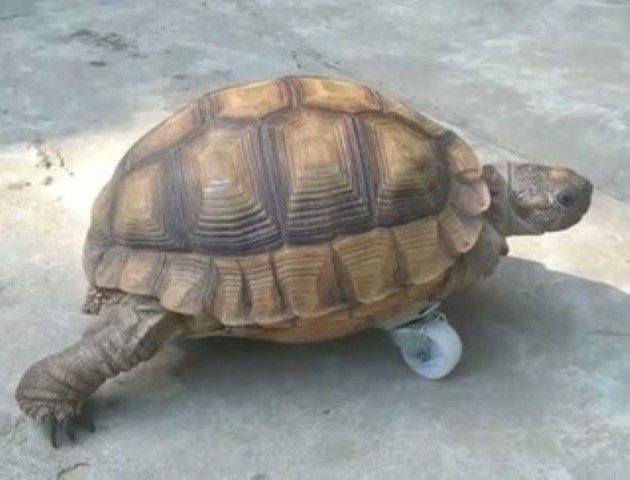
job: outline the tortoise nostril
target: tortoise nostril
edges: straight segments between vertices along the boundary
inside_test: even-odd
[[[564,207],[570,207],[574,205],[576,200],[575,199],[574,195],[568,192],[564,191],[562,192],[561,192],[557,195],[557,199],[558,203]]]

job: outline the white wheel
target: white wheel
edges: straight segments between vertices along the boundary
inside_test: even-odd
[[[416,373],[425,378],[434,380],[443,378],[452,372],[461,359],[462,353],[462,343],[456,331],[451,327],[443,314],[436,312],[428,314],[428,318],[391,330],[390,335],[399,348],[403,358],[409,367]]]

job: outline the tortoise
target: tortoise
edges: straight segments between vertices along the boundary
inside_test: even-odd
[[[77,343],[30,366],[15,390],[18,404],[29,417],[49,425],[55,447],[63,433],[73,441],[76,426],[94,426],[83,418],[83,403],[106,380],[152,357],[166,341],[182,337],[227,336],[282,342],[315,342],[341,337],[371,327],[388,330],[407,363],[417,374],[434,380],[448,375],[459,361],[462,349],[460,339],[437,307],[444,298],[492,273],[502,255],[509,253],[505,238],[510,235],[535,235],[565,229],[577,223],[589,208],[593,185],[571,169],[528,163],[481,164],[463,138],[394,97],[345,79],[312,76],[288,76],[232,86],[207,93],[145,134],[129,149],[94,202],[83,255],[84,270],[89,284],[84,312],[100,316]]]

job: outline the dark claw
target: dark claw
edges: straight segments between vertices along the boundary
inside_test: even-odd
[[[56,421],[51,417],[47,417],[41,421],[47,434],[50,439],[53,448],[58,448],[58,445],[56,431]]]
[[[91,433],[95,433],[95,426],[89,415],[87,408],[83,408],[80,413],[76,420],[77,425],[83,428]]]
[[[60,421],[57,420],[52,417],[46,417],[43,421],[44,426],[47,431],[49,437],[53,448],[57,449],[61,444],[61,435],[65,436],[72,444],[76,443],[76,434],[77,428],[83,428],[91,433],[95,433],[95,426],[91,419],[83,412],[80,416],[69,416]]]
[[[76,437],[75,433],[76,431],[75,422],[73,418],[67,416],[61,423],[61,428],[71,443],[76,443]]]
[[[82,419],[81,426],[83,427],[91,433],[94,433],[96,430],[93,421],[88,418],[84,419]]]

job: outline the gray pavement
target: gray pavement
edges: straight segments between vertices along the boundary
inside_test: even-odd
[[[2,0],[0,8],[0,340],[0,478],[127,479],[378,479],[447,478],[626,479],[630,445],[630,74],[630,4],[622,0],[441,1],[400,0],[392,4],[370,0],[179,1],[95,2]],[[122,154],[136,138],[175,108],[205,91],[229,83],[272,75],[300,72],[337,75],[360,80],[402,97],[462,133],[486,162],[509,158],[570,165],[591,178],[597,187],[592,210],[571,232],[511,240],[512,255],[488,281],[452,299],[445,308],[466,345],[462,363],[449,379],[434,383],[414,377],[385,336],[376,331],[320,345],[290,346],[219,340],[180,343],[168,347],[152,361],[106,385],[95,398],[97,434],[81,437],[78,445],[53,451],[40,431],[18,413],[12,394],[21,373],[35,358],[63,347],[78,337],[89,319],[78,313],[84,290],[80,253],[92,199]]]

